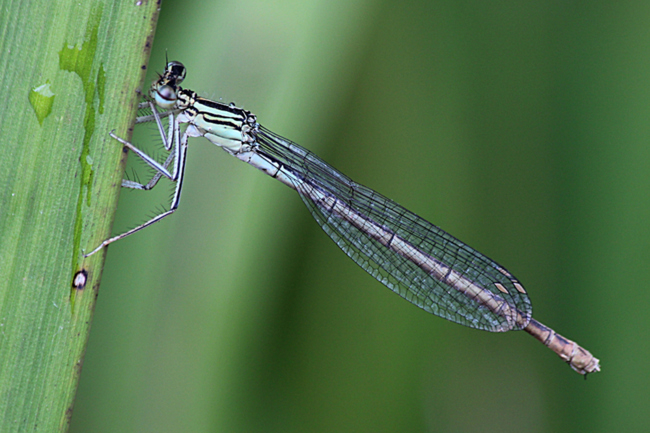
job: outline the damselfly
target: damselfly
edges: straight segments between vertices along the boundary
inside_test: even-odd
[[[169,62],[163,75],[152,83],[148,100],[140,105],[152,109],[152,115],[138,117],[135,123],[156,122],[166,150],[170,152],[165,162],[161,164],[132,144],[110,133],[112,137],[134,152],[156,171],[155,176],[146,184],[123,179],[123,187],[145,190],[152,189],[163,175],[177,184],[169,209],[132,230],[106,240],[86,256],[90,256],[102,248],[142,229],[173,213],[178,207],[184,176],[188,137],[204,137],[227,152],[296,190],[320,226],[349,257],[379,281],[404,298],[428,312],[469,327],[495,332],[523,329],[554,351],[576,371],[583,374],[600,371],[599,361],[586,350],[533,319],[530,299],[520,282],[503,267],[432,224],[376,192],[353,181],[307,150],[263,127],[252,113],[231,104],[225,104],[200,97],[194,92],[180,87],[186,73],[185,67],[179,62]],[[162,117],[169,117],[169,127],[166,133],[162,121]]]

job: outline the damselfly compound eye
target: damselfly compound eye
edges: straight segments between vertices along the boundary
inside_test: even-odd
[[[153,86],[150,95],[155,101],[155,102],[159,107],[167,109],[173,108],[177,100],[177,92],[175,88],[170,85],[162,85],[158,86]]]
[[[176,85],[182,83],[186,75],[186,69],[182,63],[176,61],[172,61],[167,64],[165,75],[167,79],[175,81]]]

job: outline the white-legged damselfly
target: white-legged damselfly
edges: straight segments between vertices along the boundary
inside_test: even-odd
[[[153,114],[137,118],[136,123],[156,122],[166,150],[170,152],[165,162],[161,164],[135,146],[111,133],[112,137],[134,152],[157,172],[147,185],[124,179],[122,186],[149,191],[163,175],[176,183],[170,209],[129,231],[106,240],[87,256],[114,242],[157,222],[177,209],[183,184],[188,137],[204,137],[227,152],[296,190],[320,226],[349,257],[379,281],[404,298],[428,312],[469,327],[495,332],[523,329],[553,350],[575,370],[582,374],[600,371],[599,360],[586,350],[533,319],[530,299],[520,282],[503,267],[432,224],[376,192],[353,181],[307,150],[261,126],[253,114],[232,104],[225,104],[200,97],[195,92],[179,87],[187,71],[180,62],[169,62],[164,74],[151,85],[150,100],[140,105],[151,108]],[[168,132],[163,126],[161,117],[169,117]],[[159,114],[158,107],[167,110]]]

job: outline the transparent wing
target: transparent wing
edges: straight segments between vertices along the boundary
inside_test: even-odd
[[[266,157],[281,163],[295,178],[294,185],[310,212],[322,228],[347,255],[376,279],[410,302],[431,313],[460,324],[474,328],[497,332],[525,328],[532,315],[531,302],[520,283],[504,268],[434,225],[378,193],[349,179],[312,153],[260,126],[257,136],[258,151]],[[427,263],[432,263],[436,269],[445,269],[444,275],[435,272]],[[474,292],[458,290],[462,285],[471,287]],[[401,248],[393,247],[398,239]]]

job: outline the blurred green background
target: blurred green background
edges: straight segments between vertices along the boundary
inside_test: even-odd
[[[644,431],[650,423],[649,337],[650,201],[650,7],[649,1],[591,2],[301,0],[239,1],[163,2],[149,72],[164,70],[165,54],[189,67],[185,86],[205,96],[237,104],[256,113],[261,124],[311,150],[349,176],[404,205],[505,266],[525,284],[534,304],[534,317],[584,346],[601,359],[603,371],[585,381],[550,351],[523,332],[495,334],[469,329],[427,314],[392,293],[351,262],[317,226],[295,192],[234,159],[202,138],[191,141],[181,210],[167,220],[110,247],[72,422],[72,432],[576,432]],[[161,194],[123,191],[114,231],[138,225],[169,197],[170,187]],[[155,129],[142,126],[135,140],[156,139]]]

